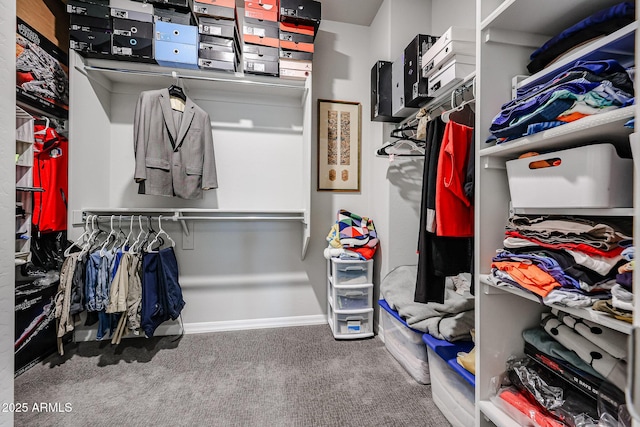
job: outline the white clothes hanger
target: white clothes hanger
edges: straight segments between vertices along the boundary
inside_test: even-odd
[[[140,230],[134,241],[131,245],[128,253],[135,254],[139,253],[138,247],[141,241],[143,234],[145,234],[145,230],[143,229],[142,222],[142,217],[140,214],[138,217],[138,221]]]
[[[79,256],[85,255],[90,249],[95,239],[101,230],[99,228],[96,223],[97,219],[97,215],[91,215],[91,228],[92,230],[81,251]]]
[[[45,122],[45,127],[41,130],[34,132],[34,135],[37,135],[46,134],[47,129],[51,128],[50,127],[50,120],[49,118],[45,116],[44,118]]]
[[[64,257],[69,257],[74,246],[82,250],[85,237],[87,240],[91,233],[89,231],[89,223],[92,215],[87,215],[85,220],[84,231],[63,253]]]
[[[165,235],[170,242],[172,247],[175,247],[175,241],[171,238],[169,234],[164,231],[161,224],[162,219],[162,215],[160,215],[158,219],[159,223],[159,230],[154,238],[147,246],[146,251],[148,252],[152,252],[151,249],[154,245],[158,243],[158,241],[161,237],[159,236],[164,235]]]
[[[130,241],[132,236],[133,236],[133,228],[134,216],[132,215],[130,219],[130,227],[129,232],[126,236],[122,244],[121,249],[124,253],[126,249],[127,245],[131,245]]]
[[[115,217],[115,215],[111,215],[110,224],[110,231],[102,246],[100,250],[100,256],[103,257],[106,255],[106,250],[108,243],[112,240],[110,239],[115,238],[115,237],[117,233],[113,226],[113,221]]]
[[[441,114],[441,118],[443,122],[447,123],[451,120],[450,117],[452,113],[459,112],[463,111],[466,106],[469,105],[470,107],[475,104],[475,99],[470,99],[472,100],[465,101],[463,102],[459,105],[449,110],[445,111]]]

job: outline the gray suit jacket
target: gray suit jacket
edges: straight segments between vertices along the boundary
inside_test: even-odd
[[[202,199],[203,190],[218,188],[211,124],[209,114],[192,102],[191,98],[187,98],[179,130],[175,126],[170,101],[169,90],[164,89],[141,92],[136,106],[134,120],[135,179],[139,184],[139,194],[174,196],[186,199]]]

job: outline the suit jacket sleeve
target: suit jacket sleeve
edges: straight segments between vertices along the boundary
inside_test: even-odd
[[[145,110],[147,105],[144,101],[145,94],[142,92],[139,97],[135,110],[134,117],[134,127],[133,125],[134,139],[135,169],[134,178],[136,182],[139,182],[147,179],[146,170],[146,161],[145,163],[146,154],[148,127],[149,126],[147,114]]]
[[[203,127],[204,139],[204,154],[203,165],[202,188],[205,190],[218,188],[217,174],[215,160],[213,141],[211,123],[209,115],[205,114],[205,122]]]

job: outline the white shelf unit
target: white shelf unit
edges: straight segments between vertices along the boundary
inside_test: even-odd
[[[550,309],[541,305],[538,299],[522,291],[493,286],[482,280],[482,276],[490,272],[491,260],[497,249],[502,247],[506,222],[511,212],[509,191],[505,162],[529,151],[557,150],[574,147],[599,140],[610,142],[629,153],[629,136],[632,131],[622,125],[635,116],[635,107],[629,107],[582,119],[572,123],[500,145],[488,146],[485,142],[489,135],[489,126],[502,105],[511,99],[513,77],[526,75],[530,54],[547,40],[573,24],[600,10],[618,3],[614,0],[544,0],[533,2],[525,0],[478,0],[476,94],[477,98],[476,127],[475,271],[476,275],[476,339],[478,343],[476,361],[476,426],[518,426],[517,422],[490,401],[492,378],[505,371],[505,362],[510,355],[524,355],[524,342],[520,333],[539,324],[541,313]],[[610,53],[627,65],[635,59],[634,45],[636,22],[605,38],[577,49],[564,59],[542,71],[521,81],[520,85],[538,83],[557,74],[578,58],[601,59]],[[581,215],[636,216],[637,208],[603,210],[539,209],[516,210],[520,213],[555,213]],[[561,308],[573,314],[627,334],[632,332],[632,326],[595,311]]]
[[[33,185],[34,144],[34,118],[20,107],[16,106],[16,139],[15,143],[16,187],[16,226],[15,255],[16,265],[26,263],[30,258],[31,234],[31,227],[33,207],[33,199],[31,191],[27,191],[19,190],[19,188],[27,189],[31,189]],[[22,209],[24,213],[18,213],[18,208]]]
[[[85,141],[71,153],[69,222],[78,226],[77,216],[88,205],[103,212],[185,209],[204,209],[210,212],[235,212],[250,219],[255,214],[277,212],[284,214],[291,212],[302,216],[302,255],[303,259],[310,239],[309,216],[311,189],[311,125],[312,121],[311,78],[301,81],[207,70],[189,70],[148,64],[85,58],[72,51],[70,57],[72,101],[75,105],[70,117],[70,132],[75,141]],[[133,107],[141,91],[166,87],[177,83],[183,87],[188,96],[211,115],[219,183],[218,190],[206,192],[203,200],[195,201],[137,196],[132,179],[133,163],[128,171],[124,165],[133,158],[132,133],[128,128],[133,117]],[[80,160],[100,155],[104,161],[97,165]],[[96,174],[104,176],[99,182],[93,178]]]
[[[186,330],[206,331],[268,324],[326,323],[326,317],[312,289],[304,258],[310,239],[312,106],[311,77],[304,82],[212,71],[176,69],[154,65],[81,58],[76,51],[69,51],[70,86],[69,137],[73,144],[69,151],[69,178],[68,237],[75,241],[82,232],[82,214],[97,214],[107,221],[100,226],[105,229],[110,215],[141,215],[154,217],[152,224],[157,231],[160,214],[164,229],[176,242],[175,250],[180,269],[180,283],[186,304],[182,314]],[[194,200],[138,194],[138,187],[133,178],[135,166],[133,127],[135,107],[141,92],[166,88],[175,84],[181,85],[190,99],[210,115],[219,188],[205,191],[202,199]],[[134,228],[138,230],[139,222],[134,220]]]
[[[358,260],[344,260],[337,258],[331,258],[327,263],[327,305],[328,323],[335,339],[355,339],[371,337],[374,335],[373,314],[373,286],[372,282],[373,260],[362,261]]]

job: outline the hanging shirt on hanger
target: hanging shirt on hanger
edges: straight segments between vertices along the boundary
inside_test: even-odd
[[[32,222],[39,232],[46,233],[62,231],[67,229],[67,205],[68,183],[68,140],[56,132],[53,128],[42,125],[35,125],[34,129],[35,133],[34,154],[33,186],[42,188],[45,192],[35,192]]]

